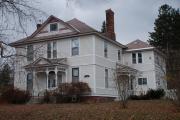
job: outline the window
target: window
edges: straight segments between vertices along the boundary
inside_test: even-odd
[[[107,42],[104,42],[104,57],[106,57],[107,59],[108,55],[108,46]]]
[[[147,85],[147,78],[138,78],[138,85]]]
[[[56,42],[53,42],[53,58],[57,58],[57,47]]]
[[[50,24],[50,31],[57,31],[58,29],[58,24],[56,23],[52,23],[54,24]]]
[[[77,39],[73,39],[72,42],[72,56],[79,55],[79,40]]]
[[[138,53],[138,63],[142,63],[142,53]]]
[[[27,61],[33,61],[34,54],[33,45],[28,45],[27,48]]]
[[[108,88],[108,69],[105,69],[105,88]]]
[[[28,73],[27,76],[27,90],[30,91],[33,89],[33,73]]]
[[[79,68],[72,68],[72,82],[78,82],[79,80]]]
[[[136,53],[132,53],[132,63],[135,64],[136,64]]]
[[[48,79],[48,88],[52,88],[56,86],[56,82],[55,77],[56,76],[54,71],[50,71],[52,72],[49,72]]]
[[[121,60],[121,50],[118,50],[118,60]]]
[[[47,46],[47,58],[51,58],[51,43],[48,43]]]

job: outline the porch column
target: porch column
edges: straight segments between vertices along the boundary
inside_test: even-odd
[[[50,71],[46,70],[46,88],[48,91],[48,76],[49,72]]]
[[[57,67],[55,67],[55,87],[58,87],[57,82]]]
[[[33,88],[32,93],[34,97],[35,95],[35,91],[36,87],[35,89],[36,76],[35,70],[32,71],[33,77]]]
[[[67,80],[67,68],[65,71],[65,80],[66,78],[65,83],[69,82]]]

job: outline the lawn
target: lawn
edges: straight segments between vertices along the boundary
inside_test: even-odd
[[[130,101],[127,109],[122,109],[118,102],[97,103],[93,103],[69,104],[44,104],[24,105],[1,105],[0,108],[0,120],[180,120],[180,112],[178,112],[177,108],[169,101]]]

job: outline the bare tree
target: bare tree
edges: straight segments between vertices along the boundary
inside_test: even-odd
[[[118,96],[122,104],[122,107],[125,108],[127,107],[128,92],[129,80],[129,76],[128,75],[124,75],[122,74],[116,73],[116,76],[114,80],[115,80],[116,87],[118,92]]]

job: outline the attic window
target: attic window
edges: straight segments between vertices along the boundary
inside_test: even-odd
[[[57,31],[58,29],[58,24],[56,23],[52,23],[54,24],[50,24],[50,31]]]

